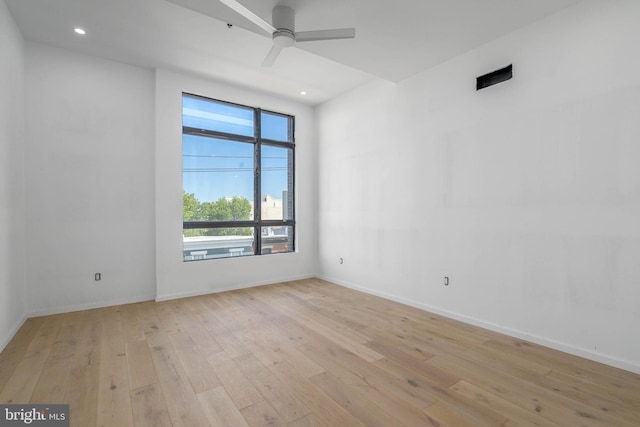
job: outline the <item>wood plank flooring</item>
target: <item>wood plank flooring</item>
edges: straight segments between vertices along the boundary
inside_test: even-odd
[[[69,403],[71,426],[234,426],[340,427],[345,426],[640,426],[640,376],[315,279],[310,279],[159,303],[148,302],[28,319],[0,356],[0,403]]]

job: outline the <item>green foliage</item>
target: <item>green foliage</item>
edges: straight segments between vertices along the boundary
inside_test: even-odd
[[[184,221],[226,221],[249,220],[251,215],[252,207],[250,202],[246,198],[235,196],[231,198],[221,198],[214,202],[201,202],[196,198],[194,193],[186,193],[183,189],[183,217]],[[250,228],[235,228],[207,229],[196,229],[184,230],[184,236],[193,236],[210,235],[214,236],[231,235],[252,235],[254,229]]]
[[[183,189],[183,221],[191,221],[195,219],[196,215],[199,206],[199,202],[196,198],[194,193],[186,193]]]

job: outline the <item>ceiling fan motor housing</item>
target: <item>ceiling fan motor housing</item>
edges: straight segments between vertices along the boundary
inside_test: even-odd
[[[272,11],[272,25],[278,30],[272,34],[274,44],[280,47],[287,47],[292,46],[295,42],[295,22],[294,11],[292,8],[285,6],[276,6]]]
[[[291,46],[295,43],[295,37],[294,33],[286,29],[278,29],[273,35],[273,43],[277,46],[284,48]]]

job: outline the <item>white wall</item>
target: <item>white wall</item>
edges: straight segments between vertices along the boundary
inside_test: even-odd
[[[316,172],[313,110],[307,106],[244,89],[158,69],[156,75],[156,258],[157,296],[159,300],[289,280],[312,276],[316,271],[317,248],[316,244],[315,183]],[[293,253],[223,259],[184,263],[182,253],[182,169],[181,144],[182,120],[181,101],[182,91],[293,115],[296,121],[296,229],[297,251]]]
[[[638,54],[640,1],[588,1],[396,85],[377,82],[358,89],[320,107],[317,112],[319,172],[319,272],[325,278],[628,369],[640,372],[640,219],[640,58]],[[476,93],[475,77],[513,63],[514,79]],[[450,276],[450,287],[443,286],[443,276]]]
[[[26,42],[26,190],[28,311],[33,315],[150,299],[155,297],[154,128],[154,72],[148,70],[34,43]],[[95,272],[102,273],[102,281],[94,281]]]
[[[24,177],[22,168],[24,153],[24,114],[23,103],[24,80],[23,76],[24,70],[23,39],[3,0],[0,0],[0,218],[0,352],[22,324],[25,317],[25,290],[24,233],[25,229],[24,216]]]

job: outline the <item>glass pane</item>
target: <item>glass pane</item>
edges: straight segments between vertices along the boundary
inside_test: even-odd
[[[214,220],[218,221],[233,220],[248,220],[253,219],[254,167],[253,144],[189,135],[183,135],[183,215],[184,221],[195,221]]]
[[[293,135],[292,135],[290,123],[292,123],[292,117],[274,114],[262,112],[261,115],[261,138],[287,142],[293,142]]]
[[[237,227],[233,228],[221,228],[187,229],[183,229],[183,261],[192,261],[217,258],[226,258],[240,256],[248,256],[253,255],[253,227]]]
[[[250,137],[254,137],[254,110],[250,108],[233,105],[206,99],[184,95],[183,98],[183,126],[215,131]]]
[[[293,179],[294,175],[293,166],[293,150],[288,148],[275,147],[263,145],[261,153],[261,164],[262,168],[261,181],[262,193],[261,212],[262,220],[273,220],[294,219],[293,210]]]
[[[273,227],[262,227],[262,235],[261,254],[281,253],[292,252],[294,249],[294,238],[293,227],[289,226],[277,226]]]

